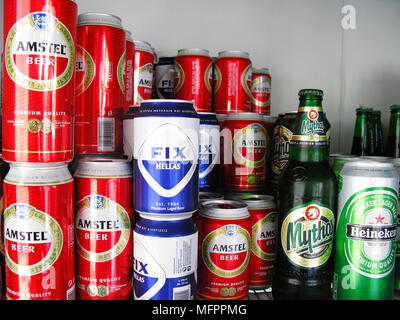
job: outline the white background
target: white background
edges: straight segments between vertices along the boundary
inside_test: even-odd
[[[88,12],[105,12],[121,16],[124,28],[132,31],[134,39],[149,41],[160,56],[174,56],[180,48],[207,48],[213,57],[223,50],[248,50],[254,67],[269,67],[272,75],[272,114],[294,110],[298,107],[298,90],[308,87],[319,88],[325,91],[324,107],[332,127],[332,152],[350,152],[355,118],[355,108],[362,105],[381,110],[385,136],[388,128],[390,104],[400,104],[400,0],[174,0],[77,0],[79,13]],[[356,30],[343,30],[342,25],[342,6],[352,4],[356,10]],[[1,16],[3,11],[1,0]]]

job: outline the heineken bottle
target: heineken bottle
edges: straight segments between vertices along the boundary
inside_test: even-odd
[[[390,108],[391,115],[390,116],[389,131],[386,145],[385,154],[386,156],[395,158],[399,158],[400,156],[400,105],[392,105]]]
[[[281,174],[278,185],[277,203],[279,216],[279,222],[277,249],[276,272],[272,286],[272,292],[274,299],[329,299],[332,276],[332,263],[331,255],[333,242],[337,194],[337,182],[336,177],[329,164],[330,125],[323,111],[322,105],[323,91],[315,89],[304,89],[299,92],[300,103],[290,146],[289,160]]]
[[[373,143],[371,115],[372,109],[370,108],[361,107],[356,109],[356,121],[354,130],[353,141],[352,145],[351,154],[361,156],[372,155],[373,153],[372,146],[373,148]]]
[[[375,110],[373,110],[371,114],[372,134],[372,155],[377,156],[384,156],[383,135],[381,123],[381,111]]]

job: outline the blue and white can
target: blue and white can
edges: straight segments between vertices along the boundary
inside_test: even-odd
[[[183,213],[192,213],[198,209],[198,180],[199,118],[193,106],[193,102],[182,100],[144,100],[135,115],[134,122],[134,154],[135,190],[134,198],[135,208],[139,213],[148,213],[156,215],[168,216],[179,215]]]
[[[176,57],[160,57],[159,62],[155,66],[155,82],[156,98],[163,99],[174,99],[174,83],[176,75],[176,71],[174,62]]]
[[[199,147],[199,190],[203,191],[206,190],[214,190],[218,187],[220,156],[220,127],[215,113],[203,112],[199,112],[200,122]]]
[[[179,218],[164,220],[156,219],[152,216],[145,215],[141,215],[134,228],[134,244],[133,248],[134,254],[134,260],[133,291],[135,300],[194,300],[196,292],[196,280],[198,245],[198,232],[190,214]]]

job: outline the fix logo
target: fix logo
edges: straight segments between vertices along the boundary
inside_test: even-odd
[[[186,147],[153,147],[151,153],[151,157],[154,159],[186,159],[186,157],[183,152],[185,148]]]

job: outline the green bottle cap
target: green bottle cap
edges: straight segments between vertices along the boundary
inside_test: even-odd
[[[379,116],[380,118],[381,114],[381,111],[377,110],[373,110],[372,113],[373,115],[378,117]]]
[[[400,111],[400,105],[392,105],[390,108],[390,110],[396,112],[396,111]]]
[[[321,98],[323,97],[323,91],[319,89],[301,89],[298,94],[300,97],[305,96],[313,96]]]
[[[367,114],[372,112],[372,108],[360,107],[356,109],[356,113],[359,114]]]

